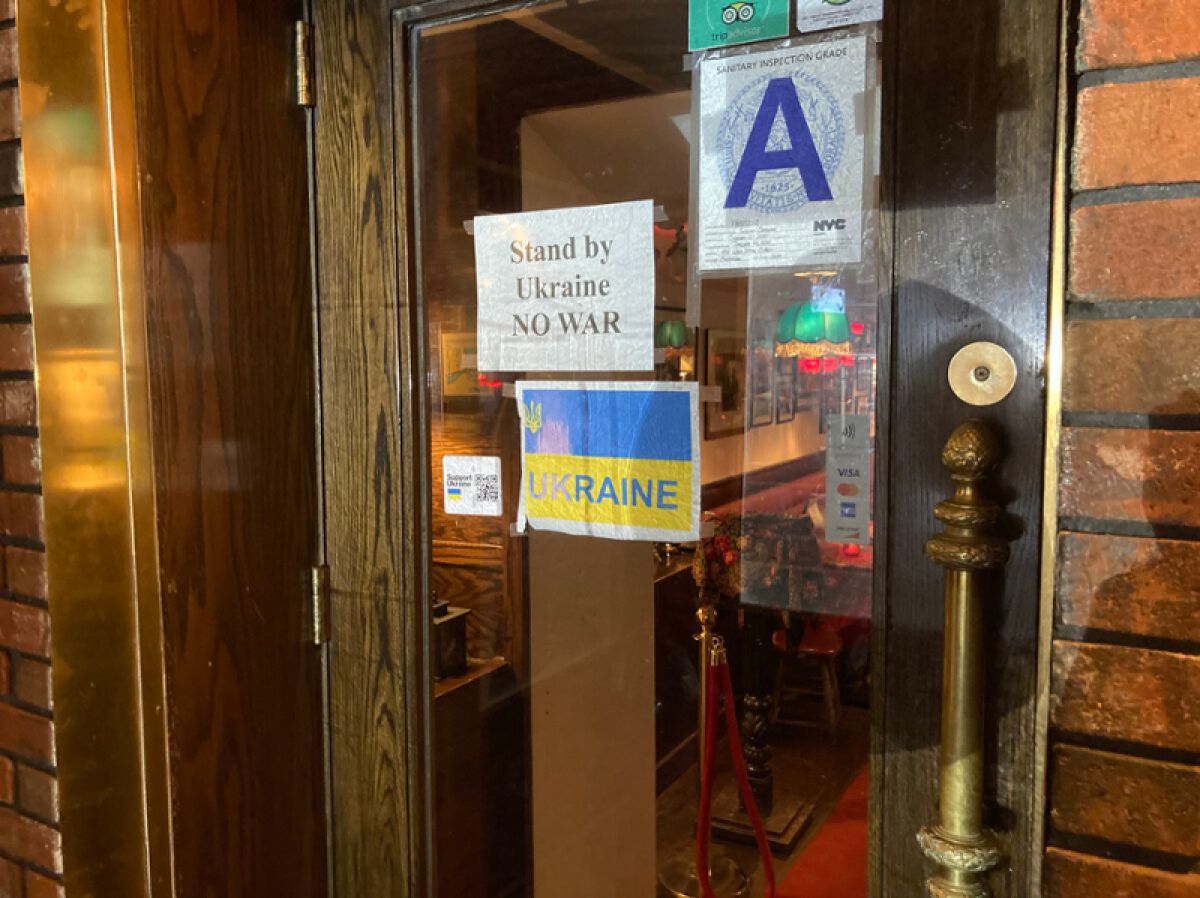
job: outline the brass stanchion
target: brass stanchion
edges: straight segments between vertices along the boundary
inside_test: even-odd
[[[988,871],[998,865],[1002,856],[994,835],[983,826],[984,724],[984,680],[986,661],[984,630],[984,597],[980,575],[987,570],[1002,568],[1008,557],[1008,544],[990,533],[1003,509],[980,495],[978,485],[1000,462],[1001,452],[996,434],[980,421],[969,421],[957,427],[943,449],[941,459],[956,484],[954,497],[937,505],[934,514],[945,526],[945,531],[926,542],[926,555],[945,569],[945,622],[938,823],[919,832],[918,840],[926,856],[938,864],[940,870],[926,881],[929,898],[986,898],[991,894],[986,881]]]
[[[701,605],[695,613],[701,629],[695,638],[699,646],[699,687],[697,791],[699,797],[707,766],[715,760],[706,756],[705,737],[707,722],[708,670],[713,662],[714,646],[719,640],[714,631],[717,615],[714,605]],[[700,886],[696,871],[696,848],[692,844],[688,849],[671,858],[659,873],[660,889],[672,898],[700,898]],[[747,894],[748,877],[725,853],[709,853],[710,878],[714,893],[719,898],[741,898]]]

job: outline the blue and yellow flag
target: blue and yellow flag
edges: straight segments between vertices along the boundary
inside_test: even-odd
[[[533,381],[516,384],[522,431],[522,475],[518,527],[522,529],[527,520],[539,529],[628,540],[684,541],[698,539],[699,513],[698,391],[695,383],[621,382],[606,383]]]

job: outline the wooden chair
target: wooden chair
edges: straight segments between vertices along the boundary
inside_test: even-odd
[[[835,741],[842,712],[841,691],[838,672],[838,662],[845,645],[836,620],[816,613],[803,616],[803,634],[797,642],[789,645],[786,629],[776,632],[776,647],[783,652],[783,660],[778,669],[774,700],[775,721],[783,725],[820,727],[823,723],[831,741]],[[798,698],[820,698],[824,714],[824,720],[788,713],[789,703]],[[806,671],[810,674],[807,682],[795,676]]]

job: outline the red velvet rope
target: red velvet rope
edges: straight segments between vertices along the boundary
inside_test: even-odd
[[[703,757],[708,759],[701,785],[700,805],[697,823],[696,850],[697,872],[702,898],[715,898],[711,883],[709,869],[708,836],[711,829],[711,808],[713,784],[715,779],[717,734],[717,703],[719,691],[724,700],[724,710],[730,749],[739,791],[751,822],[763,867],[766,898],[775,898],[775,880],[772,859],[764,825],[751,789],[742,749],[730,674],[728,664],[723,661],[709,666],[707,673],[708,684],[704,739],[705,751]]]

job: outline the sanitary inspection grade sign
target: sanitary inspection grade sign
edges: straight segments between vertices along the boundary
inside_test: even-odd
[[[866,182],[865,92],[867,81],[867,36],[861,35],[776,46],[766,49],[705,58],[698,64],[699,106],[698,269],[705,272],[791,267],[810,263],[853,263],[860,262]]]

